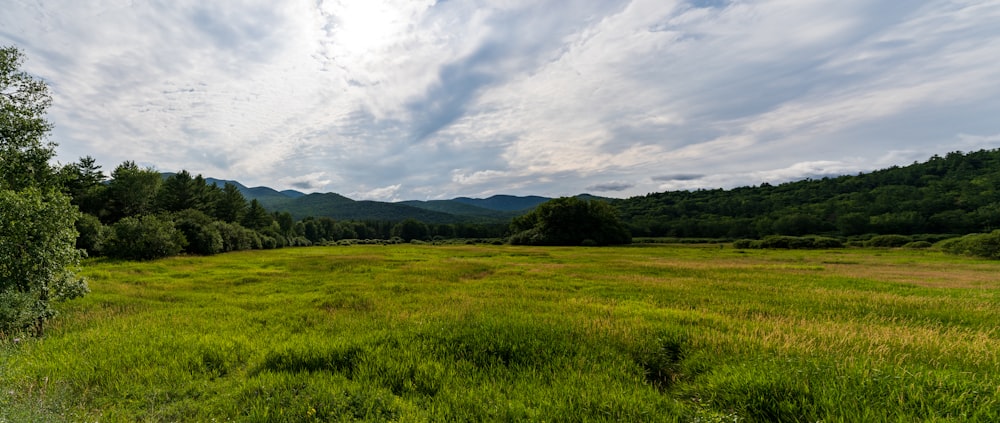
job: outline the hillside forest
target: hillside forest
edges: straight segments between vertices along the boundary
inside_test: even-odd
[[[506,203],[492,203],[493,210],[470,203],[469,199],[392,203],[352,200],[334,193],[275,196],[276,191],[258,188],[250,190],[233,181],[223,183],[184,171],[166,174],[125,161],[106,176],[92,158],[86,157],[59,169],[67,193],[85,215],[77,224],[80,235],[78,245],[90,253],[141,259],[181,253],[208,254],[250,248],[269,248],[331,243],[348,240],[392,240],[399,242],[478,238],[501,239],[512,235],[511,221],[533,209],[510,210],[509,204],[527,197],[509,197]],[[955,152],[903,167],[897,166],[869,173],[740,188],[665,192],[618,200],[584,196],[588,201],[607,201],[633,236],[716,239],[759,239],[775,235],[818,235],[846,240],[893,234],[936,240],[969,233],[990,232],[1000,226],[1000,150],[983,150],[969,153]],[[527,204],[539,204],[548,199],[534,197]],[[304,217],[303,209],[316,214]],[[134,245],[141,240],[151,245]],[[355,219],[334,218],[347,215]]]

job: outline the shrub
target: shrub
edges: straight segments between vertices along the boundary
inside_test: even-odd
[[[110,235],[106,243],[105,252],[109,257],[136,260],[148,260],[176,255],[182,251],[187,241],[182,233],[176,229],[172,221],[151,215],[137,217],[125,217],[110,227]]]
[[[78,220],[76,221],[75,226],[79,234],[76,241],[76,248],[86,251],[88,255],[93,256],[99,255],[103,244],[106,230],[98,218],[89,214],[81,214]]]
[[[878,235],[868,240],[865,245],[869,247],[874,247],[891,248],[900,247],[913,241],[912,237],[901,235]]]
[[[948,253],[959,254],[992,259],[1000,259],[1000,230],[996,230],[986,234],[972,234],[964,236],[960,238],[955,238],[939,242],[938,246]]]
[[[173,214],[173,218],[176,228],[184,234],[187,244],[185,251],[195,254],[204,255],[213,255],[224,251],[224,244],[223,239],[216,226],[214,227],[212,218],[200,211],[192,209],[188,209]]]
[[[782,249],[796,249],[811,248],[812,243],[809,239],[805,238],[789,236],[769,236],[760,241],[761,248]]]
[[[746,239],[740,239],[733,242],[733,247],[739,249],[745,249],[754,248],[753,246],[754,240]]]
[[[843,242],[835,238],[815,236],[816,237],[811,237],[812,244],[812,248],[822,249],[843,248],[844,246]]]
[[[237,251],[262,248],[261,240],[259,234],[255,231],[243,227],[237,223],[228,223],[220,221],[216,221],[211,224],[215,230],[219,232],[223,242],[223,251]]]
[[[927,241],[916,241],[905,244],[901,248],[912,249],[923,249],[930,248],[933,244]]]
[[[35,324],[40,314],[45,315],[45,310],[38,310],[37,301],[31,293],[19,292],[13,288],[0,291],[0,336],[6,335],[10,336],[25,332]]]
[[[288,242],[288,246],[295,247],[304,247],[313,245],[313,243],[307,238],[301,236],[292,237],[287,239]]]

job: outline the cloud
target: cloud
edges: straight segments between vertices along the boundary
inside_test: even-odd
[[[366,191],[357,191],[349,193],[350,198],[361,200],[367,200],[386,201],[393,202],[402,201],[398,194],[403,185],[400,184],[374,188]]]
[[[474,1],[397,0],[286,2],[247,0],[209,3],[191,0],[154,3],[122,0],[45,0],[7,4],[0,18],[0,44],[16,43],[27,55],[26,69],[50,82],[54,100],[49,116],[62,163],[90,154],[108,170],[126,159],[256,185],[339,192],[365,198],[442,198],[504,194],[562,196],[600,188],[622,197],[660,190],[731,187],[903,165],[949,151],[999,147],[1000,69],[993,58],[1000,57],[1000,4],[995,2],[819,0],[810,2],[772,0]]]
[[[680,174],[670,174],[654,176],[651,179],[654,181],[688,181],[697,180],[706,176],[702,174],[692,174],[682,173]]]
[[[634,184],[625,182],[608,182],[589,186],[585,189],[600,192],[617,192],[624,191],[635,186]]]
[[[331,180],[325,172],[315,172],[309,174],[282,178],[278,181],[281,186],[290,186],[299,190],[314,191],[318,191],[323,189],[330,184]]]

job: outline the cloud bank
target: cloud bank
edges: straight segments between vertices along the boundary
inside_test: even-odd
[[[950,151],[1000,147],[1000,64],[1000,1],[875,2],[858,0],[536,1],[297,1],[161,2],[45,0],[8,4],[0,18],[0,44],[15,44],[27,53],[26,69],[50,82],[54,98],[50,118],[62,163],[90,154],[109,171],[126,159],[167,171],[183,169],[209,176],[284,189],[340,193],[359,199],[433,199],[500,194],[561,196],[590,191],[621,197],[673,189],[729,187],[850,173],[921,160]]]

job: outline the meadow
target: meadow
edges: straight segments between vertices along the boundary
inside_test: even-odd
[[[567,248],[496,246],[360,245],[238,252],[208,257],[177,257],[150,262],[88,261],[82,270],[93,290],[87,297],[62,304],[42,339],[0,339],[0,422],[43,421],[253,421],[266,422],[365,421],[673,421],[696,422],[819,421],[1000,421],[1000,263],[923,250],[857,249],[801,251],[741,250],[715,245],[638,245],[608,248]]]

